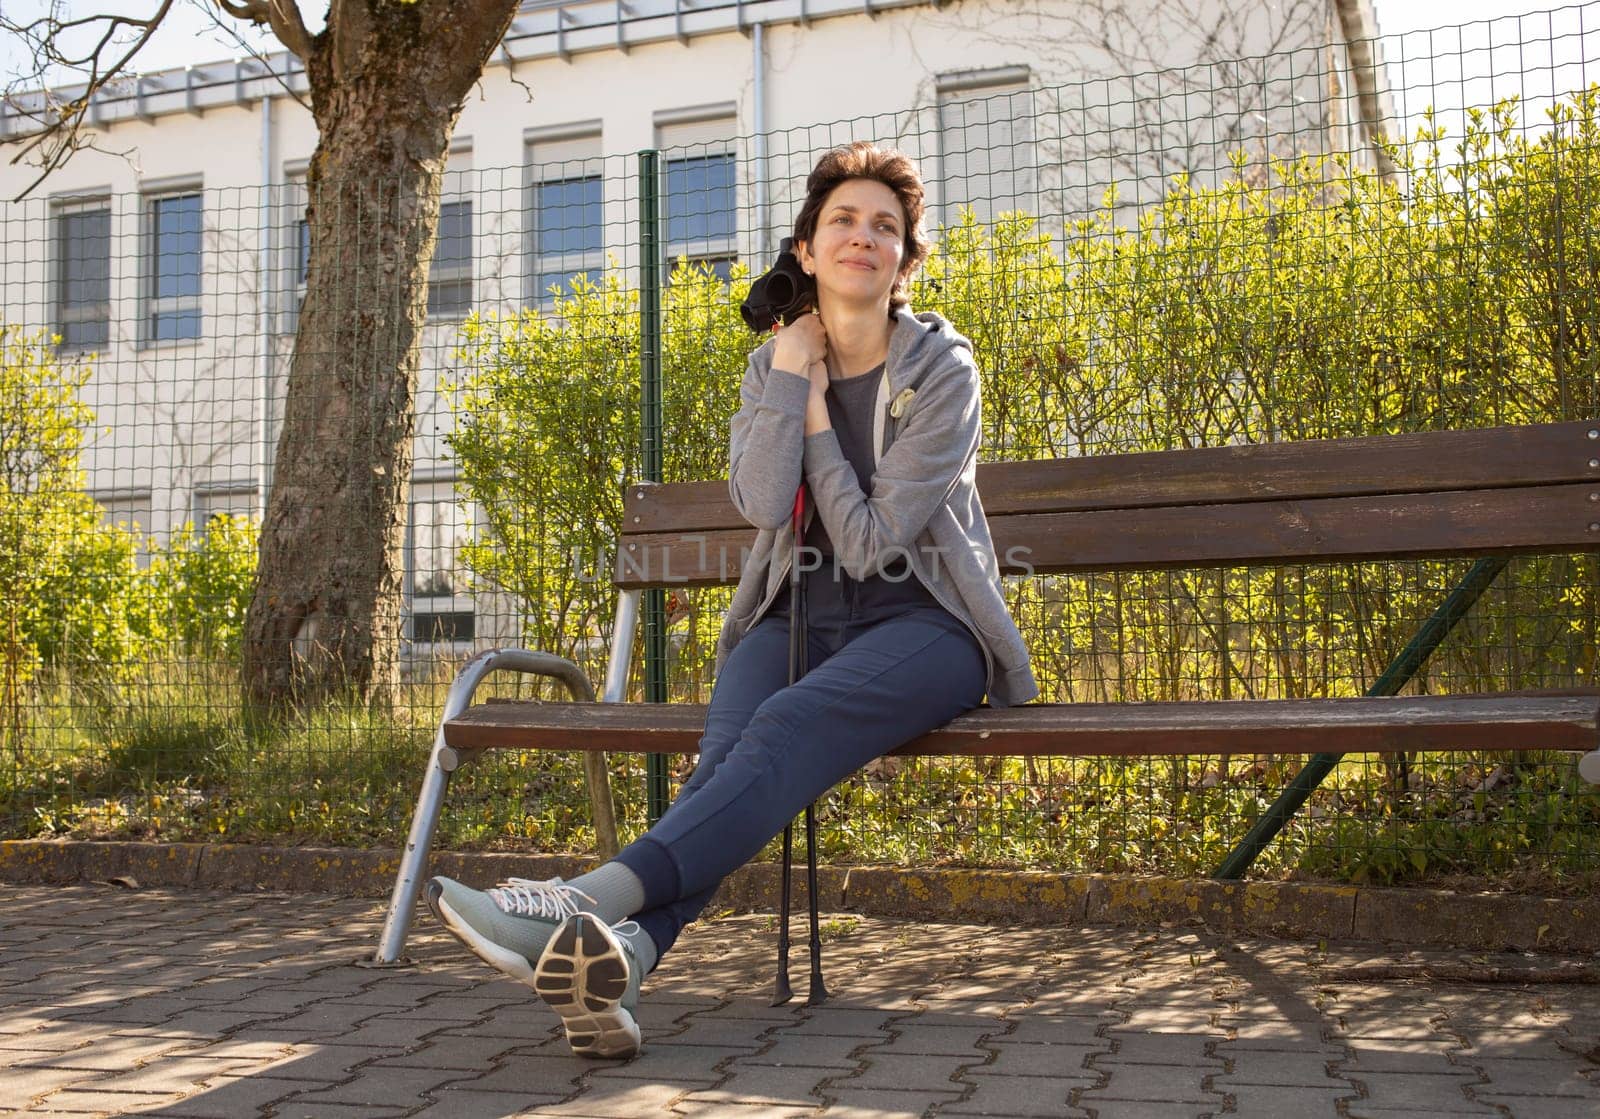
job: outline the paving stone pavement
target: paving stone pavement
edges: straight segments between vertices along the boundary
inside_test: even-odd
[[[0,886],[0,1116],[50,1114],[289,1119],[386,1117],[630,1119],[650,1115],[737,1117],[993,1116],[1125,1119],[1220,1116],[1368,1119],[1494,1116],[1522,1119],[1600,1118],[1600,986],[1351,979],[1341,968],[1465,957],[1225,937],[1185,928],[1002,928],[830,916],[825,954],[831,999],[823,1007],[770,1007],[774,935],[771,916],[729,917],[695,926],[645,985],[640,1015],[647,1046],[632,1062],[592,1062],[569,1056],[553,1016],[522,987],[481,966],[422,911],[410,947],[416,967],[377,970],[356,965],[375,945],[383,909],[367,899],[82,887]],[[1570,961],[1512,955],[1470,958],[1486,967],[1550,967]],[[807,959],[802,945],[793,972],[803,997]]]

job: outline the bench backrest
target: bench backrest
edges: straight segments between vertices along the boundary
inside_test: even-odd
[[[977,482],[1003,572],[1053,573],[1600,550],[1600,420],[1471,430],[1195,449],[979,465]],[[755,532],[733,508],[725,481],[628,485],[613,582],[620,588],[714,585],[735,582]]]

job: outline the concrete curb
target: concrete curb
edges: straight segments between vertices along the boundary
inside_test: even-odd
[[[1264,881],[1220,882],[1215,880],[983,870],[820,867],[821,909],[882,916],[1018,924],[1187,925],[1222,934],[1253,934],[1338,941],[1374,941],[1416,947],[1600,952],[1600,900]],[[252,845],[65,841],[0,841],[0,882],[43,884],[89,883],[130,876],[143,886],[388,896],[398,867],[399,852],[386,849],[283,848]],[[594,862],[581,856],[434,852],[430,870],[482,888],[509,877],[573,876]],[[778,866],[752,863],[728,877],[712,903],[712,910],[776,910],[779,901]],[[794,913],[805,911],[805,877],[802,864],[794,879]]]

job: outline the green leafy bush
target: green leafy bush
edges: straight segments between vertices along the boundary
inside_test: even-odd
[[[165,547],[154,554],[145,577],[151,602],[158,604],[169,621],[170,636],[183,655],[231,661],[238,653],[244,618],[251,598],[258,557],[259,522],[253,517],[215,513],[208,522],[203,536],[197,536],[192,523],[185,523]]]
[[[65,363],[55,355],[53,339],[0,324],[0,486],[0,693],[10,729],[18,727],[28,683],[45,667],[69,668],[84,678],[129,679],[154,659],[174,655],[231,657],[237,646],[256,565],[256,527],[250,518],[214,517],[203,540],[186,524],[165,547],[157,547],[134,525],[107,523],[99,505],[88,494],[80,460],[83,440],[96,418],[79,394],[93,372],[87,362]],[[150,555],[144,568],[137,559],[142,546]]]
[[[92,373],[88,363],[65,363],[56,356],[52,338],[0,323],[0,551],[0,708],[7,740],[20,734],[27,690],[42,666],[60,664],[91,670],[115,671],[161,627],[139,583],[136,555],[139,540],[131,531],[104,524],[100,509],[85,491],[80,456],[85,431],[93,424],[93,414],[77,395]]]
[[[1055,237],[1023,212],[942,229],[911,293],[914,308],[940,311],[971,338],[984,376],[985,459],[1001,460],[1478,427],[1594,416],[1600,408],[1599,138],[1593,89],[1556,108],[1551,129],[1531,140],[1519,129],[1513,101],[1474,116],[1452,154],[1434,130],[1395,152],[1401,178],[1392,183],[1337,156],[1277,160],[1203,189],[1183,177],[1130,228],[1117,224],[1115,199]],[[637,476],[639,304],[612,270],[601,284],[574,287],[549,311],[468,323],[451,448],[485,520],[466,560],[482,580],[519,604],[529,644],[570,654],[598,649],[610,631],[612,602],[605,565],[572,561],[608,553],[621,519],[620,486]],[[1033,645],[1047,699],[1309,696],[1360,692],[1383,668],[1466,568],[1460,561],[1056,577],[1012,584],[1012,608]],[[1556,686],[1595,671],[1595,556],[1521,559],[1428,671],[1449,689]],[[664,302],[665,460],[667,480],[719,478],[726,472],[726,433],[751,337],[738,318],[747,272],[724,284],[705,271],[678,267]],[[675,695],[704,688],[723,590],[672,595],[673,621],[683,632],[668,672]]]
[[[614,267],[598,285],[581,277],[544,312],[529,308],[510,318],[474,315],[464,324],[460,374],[447,387],[456,397],[457,423],[447,442],[465,488],[483,515],[462,557],[474,577],[473,591],[508,594],[521,616],[524,643],[589,663],[602,653],[614,606],[610,574],[625,485],[638,479],[640,338],[638,292],[624,289]],[[725,438],[716,425],[737,404],[738,378],[757,340],[739,319],[738,307],[748,289],[748,270],[738,264],[727,284],[704,268],[680,262],[671,275],[663,300],[664,468],[667,478],[712,477],[725,467]],[[692,651],[696,672],[711,650],[704,639]]]

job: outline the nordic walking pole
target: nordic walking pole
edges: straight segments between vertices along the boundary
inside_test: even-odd
[[[811,968],[807,1006],[818,1006],[825,1002],[828,994],[824,982],[821,965],[821,953],[815,824],[815,807],[814,802],[806,806],[805,817],[807,837],[808,881],[808,891],[810,915],[810,934],[809,945]]]
[[[806,489],[803,480],[796,493],[792,519],[793,539],[793,552],[790,569],[790,619],[789,684],[795,684],[805,672],[804,659],[806,637],[803,610],[803,585],[800,569],[800,551],[803,541],[803,517]],[[778,946],[778,965],[773,1006],[783,1005],[792,999],[793,994],[788,972],[788,961],[790,946],[790,926],[793,826],[791,821],[785,824],[782,843],[780,898],[780,928]]]
[[[806,805],[805,818],[808,866],[807,871],[809,920],[810,983],[806,1005],[819,1006],[826,1000],[827,992],[822,978],[816,838],[815,803]],[[797,680],[807,669],[807,605],[803,581],[798,584],[798,599],[791,602],[791,629],[800,632],[798,640],[792,638],[792,648],[799,673],[791,678]],[[797,567],[802,528],[806,488],[803,480],[797,492],[795,519],[796,561]],[[788,909],[785,905],[785,933],[788,927]],[[785,888],[787,892],[789,871],[785,869]],[[785,965],[785,982],[787,986],[787,969]]]
[[[790,874],[792,858],[792,823],[785,825],[783,840],[783,851],[781,875],[781,912],[778,948],[778,968],[775,985],[775,993],[771,1005],[776,1006],[784,1005],[792,999],[793,995],[788,973],[790,888]]]

